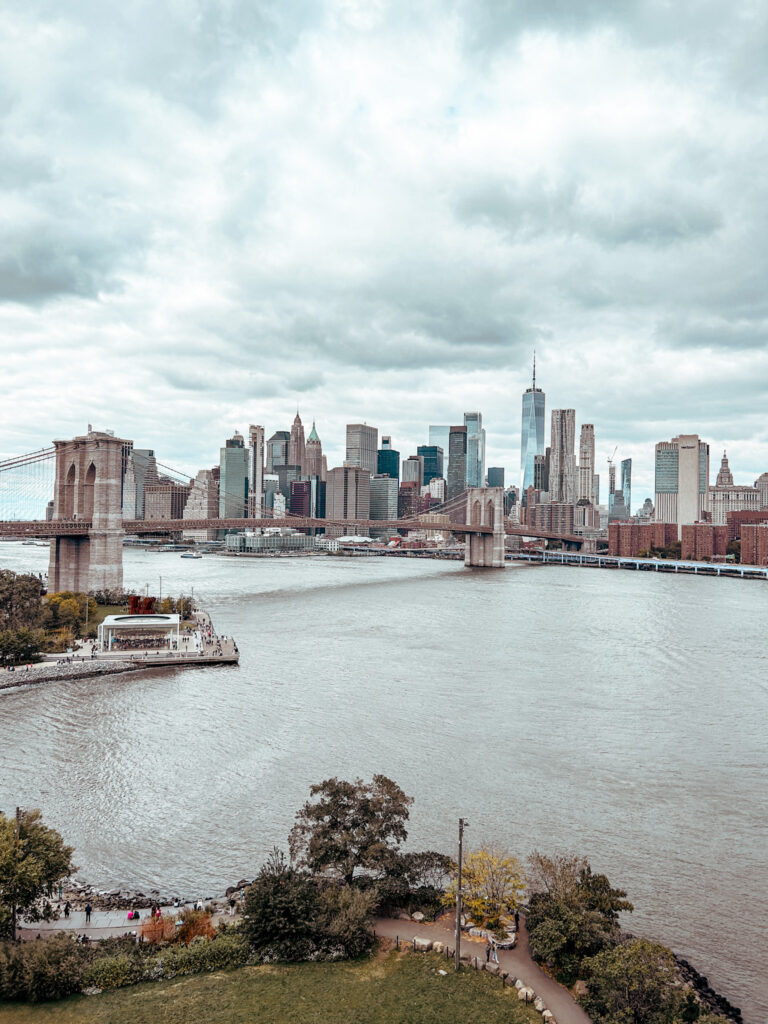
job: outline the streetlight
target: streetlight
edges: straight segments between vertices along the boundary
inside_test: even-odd
[[[459,818],[459,825],[458,865],[457,882],[456,910],[455,951],[455,970],[459,972],[460,966],[461,923],[461,900],[462,866],[463,834],[464,830],[468,825],[464,818]]]

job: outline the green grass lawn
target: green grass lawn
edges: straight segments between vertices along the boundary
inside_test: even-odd
[[[465,968],[457,977],[443,956],[432,954],[391,954],[361,963],[310,964],[250,967],[127,988],[92,997],[75,997],[62,1002],[33,1005],[0,1004],[0,1020],[5,1024],[182,1024],[368,1024],[534,1024],[541,1017],[518,1001],[515,988],[502,988],[501,979]],[[441,969],[449,971],[444,977],[437,973]]]

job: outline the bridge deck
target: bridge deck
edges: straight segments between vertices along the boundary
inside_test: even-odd
[[[209,529],[234,530],[286,527],[298,529],[319,529],[326,530],[330,527],[342,527],[346,529],[409,530],[447,530],[456,533],[493,534],[491,527],[424,520],[319,519],[296,517],[281,518],[239,519],[123,520],[123,527],[128,534],[165,533]],[[74,520],[54,520],[50,521],[0,521],[0,536],[38,537],[87,536],[91,528],[90,521]]]

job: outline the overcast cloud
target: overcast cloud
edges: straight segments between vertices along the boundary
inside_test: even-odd
[[[307,425],[315,418],[331,466],[343,460],[344,423],[364,419],[390,435],[405,457],[427,440],[427,424],[461,422],[463,411],[481,409],[488,432],[488,461],[518,478],[521,391],[528,385],[534,346],[548,408],[576,407],[578,422],[594,422],[600,471],[614,448],[635,460],[634,504],[652,492],[652,446],[679,432],[698,432],[712,444],[714,466],[725,446],[738,483],[768,470],[768,194],[767,7],[763,2],[691,0],[435,0],[305,0],[165,0],[116,6],[99,0],[41,2],[0,6],[0,453],[24,452],[94,426],[112,429],[189,472],[216,462],[223,439],[252,422],[286,430],[298,406]]]

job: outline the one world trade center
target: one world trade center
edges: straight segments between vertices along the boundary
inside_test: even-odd
[[[523,500],[527,488],[534,485],[535,455],[545,455],[545,394],[541,389],[536,387],[536,366],[534,352],[532,386],[523,393],[522,400],[521,459],[521,500]]]

